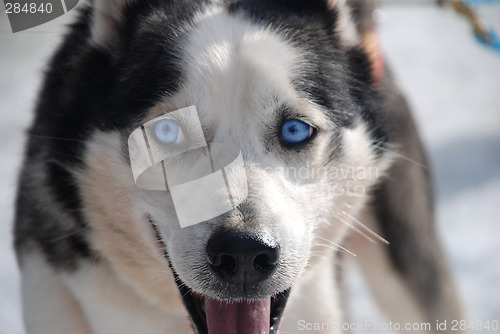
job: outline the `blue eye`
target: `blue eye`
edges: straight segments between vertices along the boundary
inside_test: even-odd
[[[285,122],[282,126],[281,133],[282,131],[282,137],[285,142],[294,144],[296,143],[300,143],[305,141],[311,137],[313,133],[313,127],[306,123],[298,120],[290,120]]]
[[[157,122],[155,126],[155,132],[156,136],[161,142],[169,144],[182,144],[185,139],[182,129],[174,120],[164,119]]]

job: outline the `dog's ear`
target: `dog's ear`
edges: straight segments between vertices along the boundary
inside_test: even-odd
[[[273,2],[278,4],[284,8],[288,8],[302,14],[317,14],[327,16],[335,30],[336,34],[341,37],[342,41],[349,46],[353,46],[358,44],[360,40],[357,32],[356,25],[351,16],[351,7],[349,2],[350,0],[273,0]]]
[[[338,20],[336,28],[337,32],[344,42],[349,45],[353,46],[359,44],[361,40],[358,31],[356,23],[353,19],[352,12],[351,14],[352,8],[349,0],[326,0],[328,6],[331,10],[335,10],[338,14]]]
[[[117,37],[120,22],[123,18],[123,12],[126,7],[136,0],[93,0],[92,5],[93,9],[92,13],[91,32],[93,41],[99,45],[105,45]]]

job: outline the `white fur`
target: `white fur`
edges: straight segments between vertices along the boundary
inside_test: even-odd
[[[290,295],[280,327],[280,333],[301,333],[300,324],[303,323],[313,324],[326,322],[340,324],[343,318],[345,310],[342,309],[340,291],[334,287],[335,277],[335,263],[332,257],[323,253],[320,255],[316,255],[317,260],[314,266],[310,266],[305,274],[296,282]],[[326,331],[304,331],[305,333],[330,334],[328,333],[337,334],[342,332],[339,328],[335,329],[332,325]]]
[[[119,278],[107,262],[101,263],[83,265],[77,273],[64,275],[65,281],[82,307],[86,318],[96,334],[133,334],[142,333],[147,334],[170,333],[183,333],[190,324],[184,313],[166,309],[145,299]],[[178,297],[173,294],[172,299]]]
[[[357,259],[370,287],[374,297],[383,311],[389,316],[391,320],[403,324],[418,324],[425,323],[425,318],[411,293],[399,274],[395,270],[388,255],[388,250],[386,246],[382,244],[373,244],[368,242],[359,235],[353,235],[349,240],[347,246],[359,255]],[[369,209],[364,209],[361,215],[361,218],[365,224],[375,232],[380,233],[378,225],[375,221],[373,212]]]
[[[55,271],[43,258],[40,254],[32,253],[23,257],[22,268],[21,266],[23,315],[27,333],[34,334],[52,334],[59,333],[92,334],[91,330],[79,305],[76,301],[73,295],[59,275]]]

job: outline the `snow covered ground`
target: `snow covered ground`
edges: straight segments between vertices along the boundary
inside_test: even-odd
[[[424,139],[430,151],[438,189],[438,223],[466,310],[467,318],[473,320],[500,320],[500,56],[481,47],[475,42],[466,23],[452,12],[426,5],[394,5],[384,7],[385,19],[380,28],[383,48],[398,78],[412,105]],[[28,125],[43,66],[61,35],[60,27],[68,21],[67,17],[60,18],[41,27],[15,34],[11,33],[3,9],[0,15],[0,279],[0,334],[23,334],[19,288],[19,277],[11,244],[12,219],[16,177],[24,141],[23,132]],[[369,296],[355,266],[352,266],[351,292],[353,297],[352,311],[355,319],[383,320]],[[500,4],[481,7],[481,14],[500,31]]]

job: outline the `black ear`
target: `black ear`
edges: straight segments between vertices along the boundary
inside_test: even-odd
[[[358,45],[360,41],[357,29],[357,24],[353,19],[351,13],[352,8],[347,0],[273,0],[273,2],[283,8],[286,8],[300,15],[319,15],[329,16],[333,24],[335,31],[344,43],[351,46]]]
[[[310,1],[304,0],[275,0],[273,1],[283,7],[289,8],[293,10],[303,14],[312,13],[325,13],[329,11],[329,10],[334,7],[330,7],[330,2],[335,2],[328,0],[308,0]]]
[[[91,29],[92,39],[97,45],[106,45],[112,40],[117,37],[119,26],[121,22],[124,8],[136,0],[94,0],[92,5],[93,9]]]

